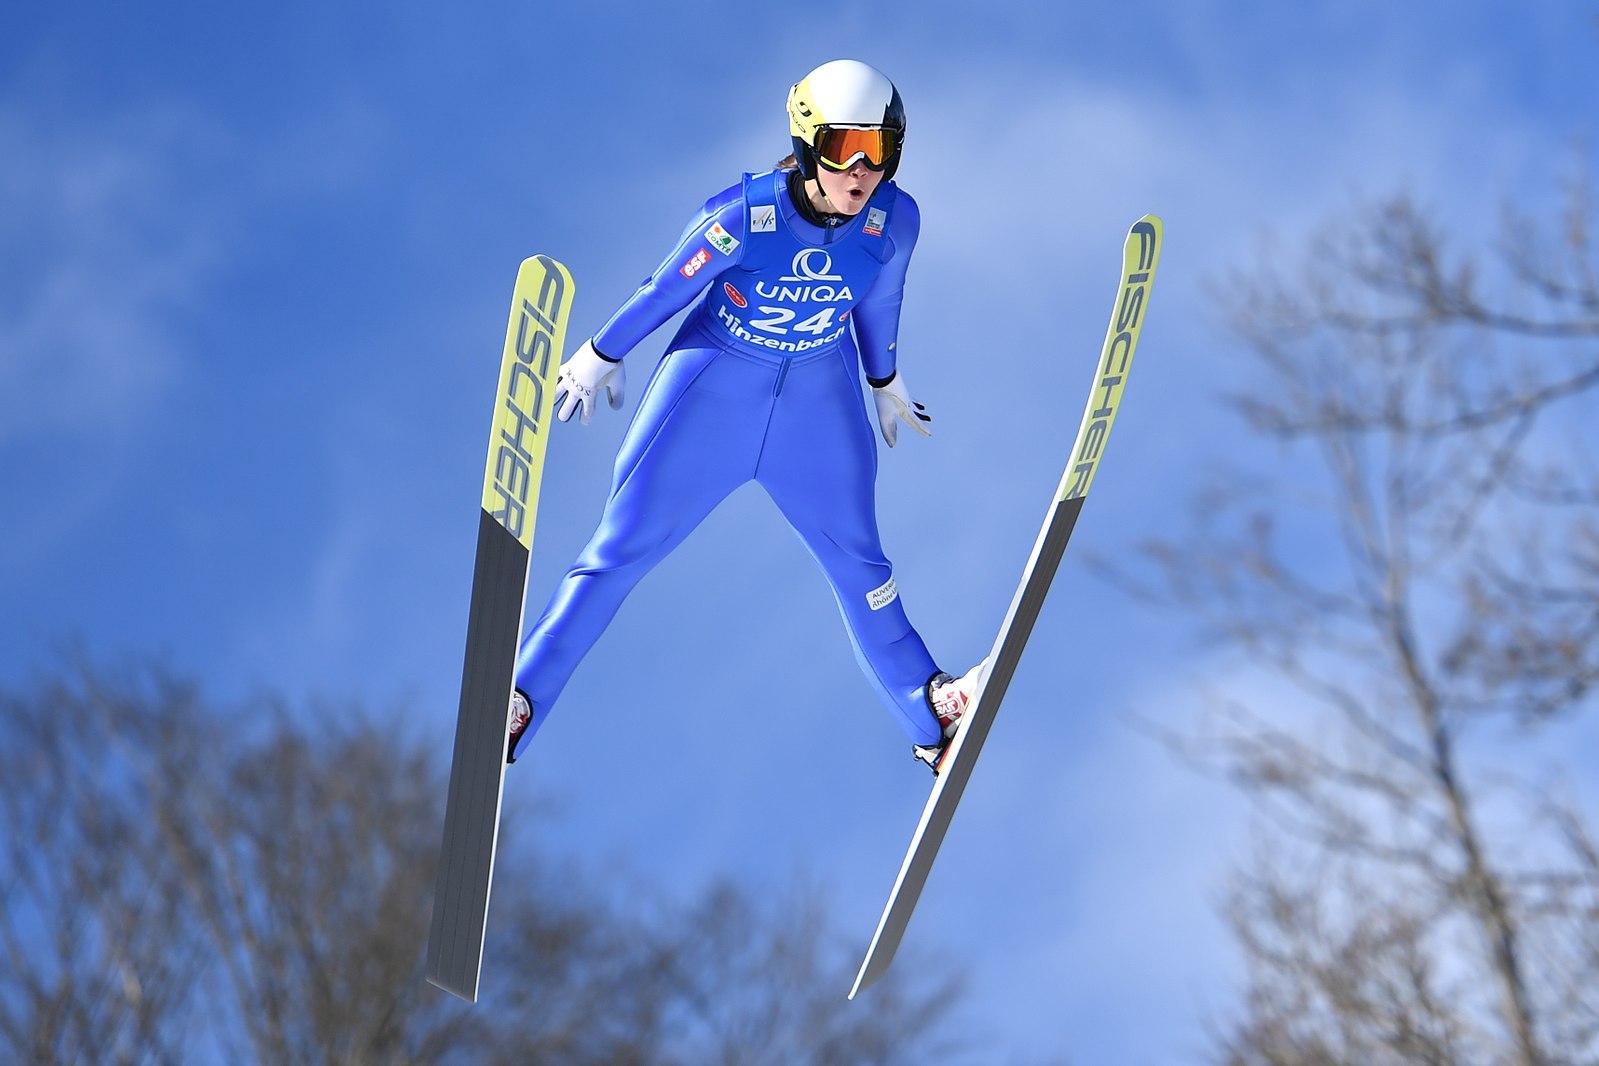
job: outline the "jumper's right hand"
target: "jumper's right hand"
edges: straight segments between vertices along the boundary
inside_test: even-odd
[[[596,351],[591,340],[586,342],[560,367],[555,406],[556,419],[563,422],[569,421],[573,414],[580,411],[580,422],[585,425],[589,424],[595,404],[595,395],[600,388],[606,389],[609,406],[614,410],[620,409],[623,403],[625,373],[622,361],[608,359]]]

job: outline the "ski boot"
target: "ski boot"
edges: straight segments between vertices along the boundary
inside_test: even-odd
[[[525,694],[519,690],[513,690],[509,709],[510,717],[510,727],[506,757],[507,764],[512,764],[516,761],[515,752],[518,743],[530,724],[532,716],[532,710],[530,702]]]
[[[926,699],[942,730],[942,735],[938,743],[931,745],[913,745],[913,756],[930,766],[936,776],[963,717],[975,696],[987,666],[986,658],[967,672],[963,677],[956,679],[943,672],[936,673],[926,684]]]

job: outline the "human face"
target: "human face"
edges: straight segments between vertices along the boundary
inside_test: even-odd
[[[842,173],[820,165],[816,169],[816,177],[807,183],[812,204],[822,213],[834,213],[853,217],[860,212],[882,181],[883,174],[866,166],[863,161],[858,160]]]

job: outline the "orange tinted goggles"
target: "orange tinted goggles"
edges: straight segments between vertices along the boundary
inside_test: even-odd
[[[840,171],[847,170],[859,156],[870,169],[879,170],[884,168],[899,146],[898,131],[883,127],[865,128],[821,127],[816,135],[815,152],[818,159],[825,167]]]

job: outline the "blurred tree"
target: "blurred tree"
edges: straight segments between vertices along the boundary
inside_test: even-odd
[[[1218,1059],[1230,1064],[1518,1063],[1528,1066],[1599,1061],[1599,863],[1581,798],[1564,784],[1593,776],[1599,753],[1576,745],[1599,671],[1599,301],[1585,181],[1555,228],[1509,217],[1498,253],[1486,259],[1455,255],[1446,229],[1403,196],[1327,233],[1293,270],[1274,260],[1226,285],[1221,295],[1256,373],[1238,406],[1258,444],[1197,493],[1192,528],[1146,547],[1160,574],[1158,594],[1195,610],[1226,646],[1245,652],[1244,673],[1273,696],[1221,699],[1211,721],[1181,743],[1248,788],[1263,816],[1257,858],[1238,871],[1229,913],[1249,974],[1241,1016],[1217,1035]]]
[[[422,974],[446,769],[430,753],[345,706],[293,710],[267,700],[229,711],[209,705],[192,685],[149,669],[107,673],[82,665],[20,692],[0,690],[0,735],[5,737],[5,781],[0,800],[5,846],[0,887],[0,1060],[35,1063],[594,1063],[911,1063],[961,1051],[950,1037],[961,1030],[953,972],[911,957],[862,1004],[845,1001],[855,959],[833,934],[813,895],[757,903],[728,883],[686,906],[659,901],[649,913],[621,909],[579,873],[518,847],[502,848],[483,999],[472,1008],[427,985]]]

